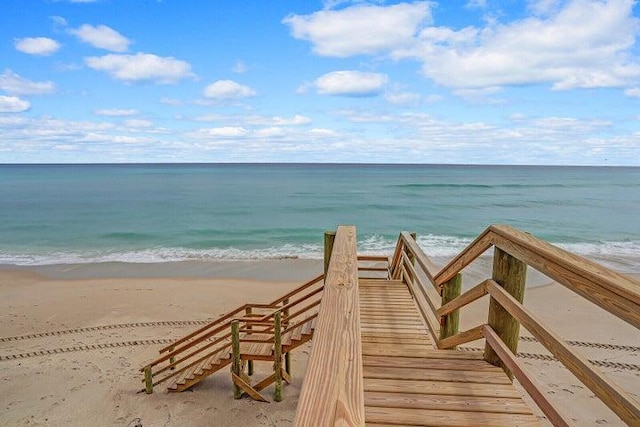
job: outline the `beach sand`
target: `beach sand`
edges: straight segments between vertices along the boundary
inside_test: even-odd
[[[265,404],[246,399],[234,400],[228,370],[224,369],[187,392],[167,394],[161,387],[152,396],[137,392],[142,388],[140,368],[155,357],[162,344],[148,345],[143,341],[181,337],[198,327],[193,325],[130,325],[143,322],[184,321],[211,319],[246,302],[268,302],[318,274],[321,269],[321,261],[282,260],[253,262],[188,263],[129,265],[115,263],[103,264],[0,269],[0,426],[134,426],[139,421],[141,426],[291,426],[311,346],[304,346],[293,352],[293,383],[284,387],[283,402]],[[637,330],[554,283],[542,284],[527,290],[524,303],[565,339],[580,342],[573,347],[589,359],[601,362],[601,369],[637,398],[640,394],[640,340]],[[524,363],[544,386],[544,390],[580,425],[624,425],[556,361],[524,358]],[[478,302],[462,315],[462,327],[474,326],[486,320],[486,303]],[[520,352],[544,355],[548,353],[536,342],[522,341]],[[256,363],[257,374],[270,372],[269,362]],[[57,330],[70,332],[43,335]],[[271,398],[272,387],[264,392]],[[45,350],[43,355],[28,354]],[[477,342],[470,347],[483,347]],[[123,327],[108,326],[130,324]]]

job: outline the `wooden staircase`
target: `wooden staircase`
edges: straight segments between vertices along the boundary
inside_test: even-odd
[[[278,355],[285,358],[285,368],[282,376],[287,383],[290,379],[290,352],[313,338],[317,315],[324,285],[322,274],[269,304],[245,304],[165,347],[159,350],[161,356],[139,370],[144,373],[145,390],[149,395],[156,386],[164,383],[168,392],[182,392],[192,387],[216,372],[234,362],[232,325],[236,325],[238,329],[238,353],[236,357],[242,361],[242,371],[247,364],[251,376],[254,361],[275,361]],[[281,321],[280,332],[280,348],[276,352],[275,337],[276,333],[274,320],[277,314]],[[255,385],[248,393],[257,392],[271,384],[268,378]]]

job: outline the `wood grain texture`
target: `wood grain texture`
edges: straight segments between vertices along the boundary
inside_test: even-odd
[[[528,374],[518,361],[516,357],[491,327],[487,325],[483,325],[486,341],[514,375],[522,386],[555,427],[569,427],[574,425],[569,418],[560,413],[547,398],[534,378]]]
[[[364,400],[359,315],[356,229],[352,226],[339,226],[337,231],[325,281],[325,288],[317,322],[313,344],[304,383],[301,391],[294,425],[301,427],[326,426],[364,426]]]
[[[490,282],[487,286],[490,295],[499,303],[514,317],[570,371],[584,384],[604,403],[622,419],[630,425],[637,425],[640,418],[640,403],[603,374],[585,358],[565,344],[559,336],[554,333],[547,327],[534,315],[498,285]]]

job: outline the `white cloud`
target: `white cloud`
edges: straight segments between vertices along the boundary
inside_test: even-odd
[[[640,87],[633,87],[625,90],[625,95],[632,98],[640,98]]]
[[[305,116],[299,115],[297,114],[292,117],[288,118],[277,116],[270,117],[256,116],[252,116],[247,118],[247,123],[254,125],[267,125],[279,127],[280,126],[296,126],[309,124],[311,123],[311,119]]]
[[[103,25],[94,26],[87,24],[85,24],[76,29],[70,29],[69,32],[74,35],[83,42],[91,45],[95,47],[115,52],[126,52],[131,42],[125,37],[115,30],[107,26]]]
[[[344,71],[337,71],[328,73],[315,80],[315,85],[319,94],[329,95],[352,96],[375,96],[381,93],[388,80],[387,76],[383,74],[346,70]]]
[[[17,50],[27,54],[44,56],[48,56],[53,54],[59,50],[61,46],[58,42],[52,39],[44,37],[31,37],[29,38],[15,39],[14,45]]]
[[[6,69],[0,76],[0,89],[12,95],[32,95],[49,94],[54,92],[56,88],[54,83],[50,81],[40,82],[34,82],[23,78],[9,69]]]
[[[235,65],[233,66],[232,71],[233,72],[239,74],[243,74],[247,72],[248,70],[248,68],[246,64],[242,61],[237,61]]]
[[[115,117],[132,116],[138,114],[138,110],[134,109],[100,109],[94,111],[94,114],[101,116],[110,116]]]
[[[396,105],[413,105],[417,104],[421,100],[421,96],[419,94],[410,92],[393,92],[385,94],[385,99],[389,102]]]
[[[345,57],[360,54],[374,54],[396,49],[411,44],[416,33],[422,24],[429,22],[431,18],[430,8],[432,3],[422,1],[413,3],[402,3],[388,6],[362,5],[356,5],[340,10],[324,10],[308,15],[290,15],[283,19],[283,23],[290,26],[293,36],[298,39],[307,40],[311,42],[316,53],[325,56]]]
[[[153,81],[157,83],[173,83],[179,80],[194,76],[191,72],[191,67],[188,62],[169,57],[160,57],[152,54],[140,53],[132,55],[114,54],[110,54],[100,57],[89,57],[85,58],[85,62],[89,67],[99,71],[105,72],[113,78],[127,82],[144,81]]]
[[[184,105],[183,104],[183,101],[176,99],[167,97],[163,97],[160,99],[160,103],[166,105],[175,106],[175,107]]]
[[[190,135],[202,138],[202,137],[225,138],[234,138],[246,136],[249,132],[245,128],[237,126],[228,126],[224,127],[202,129],[199,129],[194,133]]]
[[[205,87],[203,94],[206,98],[223,101],[234,100],[238,100],[243,98],[252,97],[256,95],[255,91],[249,87],[240,84],[231,80],[219,80]]]
[[[144,129],[149,128],[153,126],[153,122],[149,120],[139,119],[129,119],[124,121],[124,125],[129,128],[140,129]]]
[[[556,89],[607,87],[620,87],[640,78],[640,63],[632,61],[628,54],[640,29],[638,19],[633,16],[633,0],[624,0],[604,2],[589,0],[573,0],[547,18],[532,17],[507,24],[490,25],[485,28],[466,28],[458,31],[440,27],[431,27],[421,31],[415,51],[398,50],[393,53],[396,58],[411,57],[424,61],[423,73],[439,84],[456,88],[478,88],[533,84],[550,84]]]
[[[11,96],[4,96],[0,95],[0,113],[16,113],[25,111],[30,108],[30,103],[17,97]]]
[[[51,16],[50,18],[53,23],[54,27],[66,27],[67,25],[68,24],[66,19],[60,16]]]

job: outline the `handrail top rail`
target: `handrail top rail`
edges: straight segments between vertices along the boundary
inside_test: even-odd
[[[594,262],[562,249],[508,225],[500,224],[495,224],[490,226],[435,275],[436,283],[444,283],[452,276],[458,273],[471,262],[493,245],[497,246],[509,253],[512,249],[511,245],[518,246],[533,252],[554,264],[561,264],[573,272],[598,285],[606,287],[611,291],[625,298],[635,300],[640,304],[640,281],[629,276],[609,270]],[[497,242],[493,235],[500,237],[502,241]],[[470,252],[476,256],[469,257]],[[481,250],[485,245],[487,249]],[[522,259],[528,263],[528,259]]]

